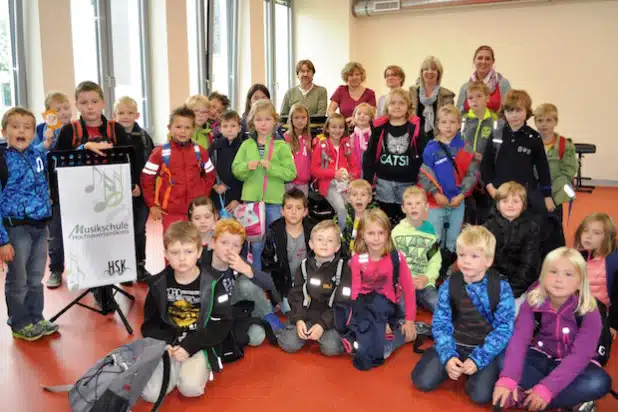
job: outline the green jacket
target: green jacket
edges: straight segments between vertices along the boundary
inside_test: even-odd
[[[565,183],[571,185],[577,172],[578,166],[575,147],[571,140],[566,137],[565,148],[562,159],[560,159],[559,150],[559,137],[553,146],[546,152],[547,160],[549,165],[552,183],[552,196],[556,206],[571,200],[564,190]]]
[[[483,118],[479,120],[479,119],[471,109],[462,116],[463,129],[462,134],[463,139],[471,145],[475,153],[482,155],[484,152],[487,142],[491,140],[493,131],[494,123],[498,118],[497,114],[486,108]]]
[[[193,133],[192,137],[192,141],[196,143],[207,151],[209,147],[213,140],[213,135],[212,130],[208,122],[202,128],[196,129]]]
[[[232,164],[232,172],[239,180],[243,181],[241,200],[252,202],[262,201],[273,204],[282,204],[283,196],[285,191],[284,184],[296,178],[296,169],[292,154],[289,146],[283,139],[275,137],[273,144],[273,152],[269,168],[265,169],[260,165],[253,171],[248,170],[248,162],[261,160],[259,153],[255,134],[242,143]],[[265,146],[264,160],[269,158],[271,137],[267,139]],[[266,193],[263,193],[264,177],[268,175]]]
[[[434,286],[439,274],[442,262],[437,236],[433,227],[429,222],[425,221],[420,227],[416,228],[409,223],[407,219],[403,219],[392,231],[391,236],[397,250],[401,251],[406,258],[406,262],[413,277],[423,275],[429,277],[426,286]]]

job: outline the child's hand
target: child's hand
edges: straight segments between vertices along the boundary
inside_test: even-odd
[[[133,189],[132,190],[132,196],[135,197],[139,197],[141,193],[141,189],[140,189],[139,185],[134,185]]]
[[[347,127],[351,127],[355,125],[355,122],[354,117],[349,117],[345,119],[346,123],[349,126]]]
[[[100,156],[105,157],[106,155],[102,150],[114,148],[112,144],[107,142],[88,142],[84,145],[84,149],[91,151]]]
[[[54,131],[53,130],[48,128],[45,133],[45,139],[43,143],[44,148],[47,150],[50,148],[53,142]]]
[[[504,408],[508,400],[511,395],[511,391],[504,387],[499,386],[495,386],[492,399],[492,405],[497,406]],[[517,388],[512,392],[513,400],[517,402]]]
[[[545,204],[546,208],[550,213],[554,211],[556,208],[556,206],[551,197],[546,197],[545,200]]]
[[[172,358],[177,361],[181,363],[185,361],[190,357],[188,353],[185,349],[180,346],[173,346],[168,349],[169,354]]]
[[[217,194],[221,195],[227,191],[227,186],[223,184],[217,184],[213,186],[213,188]]]
[[[456,208],[459,207],[461,203],[465,198],[466,197],[462,194],[460,194],[456,196],[450,201],[450,205],[452,208]]]
[[[486,189],[488,193],[491,197],[493,199],[495,199],[497,192],[497,191],[493,185],[493,184],[489,183],[491,184],[486,185]]]
[[[53,138],[54,134],[54,130],[52,128],[48,127],[45,132],[44,135],[45,139],[48,139]]]
[[[425,275],[421,275],[413,277],[413,281],[415,288],[415,289],[420,290],[424,289],[428,282],[428,277]]]
[[[232,252],[228,254],[227,259],[228,257],[228,263],[230,268],[238,272],[239,273],[243,274],[249,278],[253,278],[254,274],[251,266],[240,257],[239,255]]]
[[[387,323],[386,324],[385,334],[387,335],[391,335],[392,334],[392,330],[389,324]]]
[[[410,321],[406,320],[404,324],[401,327],[402,331],[404,334],[405,338],[405,342],[410,342],[416,340],[417,334],[417,333],[414,321]]]
[[[296,324],[297,335],[298,335],[300,339],[305,340],[307,340],[308,336],[307,337],[308,333],[307,328],[305,321],[299,320]]]
[[[523,406],[530,411],[540,411],[545,410],[548,404],[543,398],[531,389],[525,392],[528,395],[524,401]]]
[[[0,247],[0,261],[3,262],[11,262],[14,258],[14,250],[11,244],[10,243]]]
[[[253,161],[249,161],[247,165],[248,169],[248,170],[252,171],[257,169],[259,162],[260,161],[255,160]]]
[[[259,163],[263,168],[267,170],[269,167],[269,161],[267,160],[262,159]]]
[[[612,339],[615,339],[617,335],[617,330],[613,328],[610,327],[610,333],[612,337]]]
[[[335,172],[335,180],[340,181],[346,180],[345,179],[345,175],[343,171],[343,169],[340,169]]]
[[[441,207],[447,206],[449,203],[448,198],[442,194],[440,193],[436,193],[435,195],[434,193],[434,198],[437,204]]]
[[[311,340],[318,341],[322,336],[324,332],[324,330],[322,326],[318,324],[314,324],[307,332],[307,338]]]
[[[151,207],[150,210],[150,215],[153,220],[157,221],[162,219],[162,215],[167,213],[161,210],[160,206],[154,205],[156,206]]]
[[[456,358],[457,357],[453,357],[447,361],[445,368],[450,379],[454,380],[458,380],[462,373],[462,370],[463,364],[460,359]]]
[[[478,367],[472,359],[469,358],[464,361],[462,368],[462,373],[468,375],[472,375],[478,371]]]
[[[237,202],[239,201],[233,200],[225,207],[225,210],[230,213],[232,213],[236,207],[241,203]]]
[[[474,156],[476,160],[480,162],[481,160],[482,162],[483,154],[479,153],[475,153],[475,155]]]

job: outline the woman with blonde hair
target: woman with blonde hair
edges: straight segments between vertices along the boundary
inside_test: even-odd
[[[331,101],[327,111],[327,115],[334,113],[339,109],[339,113],[344,116],[348,125],[353,124],[353,114],[355,107],[362,103],[367,103],[374,107],[376,106],[376,100],[375,93],[372,89],[366,88],[363,84],[366,80],[366,71],[360,63],[356,62],[349,62],[343,69],[341,73],[342,80],[347,83],[338,87],[331,97]]]

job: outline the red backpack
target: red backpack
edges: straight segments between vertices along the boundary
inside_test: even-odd
[[[77,148],[82,144],[84,133],[81,121],[78,120],[71,123],[73,131],[73,139],[72,144],[73,148]],[[107,139],[114,145],[118,144],[117,143],[115,129],[115,124],[116,122],[112,120],[107,121],[106,135]]]

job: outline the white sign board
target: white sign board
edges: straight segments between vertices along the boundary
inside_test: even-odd
[[[70,290],[93,288],[137,279],[136,269],[130,167],[129,163],[93,166],[63,167],[57,168],[58,184],[67,282]]]

